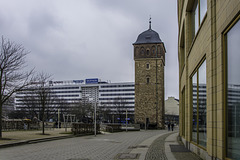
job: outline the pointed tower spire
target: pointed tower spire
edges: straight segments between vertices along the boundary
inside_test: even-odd
[[[151,16],[150,14],[149,23],[149,28],[151,31]]]

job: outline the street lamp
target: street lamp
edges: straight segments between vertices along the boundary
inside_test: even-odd
[[[60,124],[59,126],[60,122],[60,109],[58,109],[58,130],[60,126]]]
[[[128,112],[127,114],[127,108],[126,110],[126,133],[128,131],[127,126],[128,128],[128,114],[127,116]]]
[[[94,103],[94,134],[96,138],[96,100]],[[93,98],[89,98],[89,101],[93,101]]]
[[[94,104],[94,116],[95,120],[94,125],[94,130],[95,136],[96,138],[96,101]]]

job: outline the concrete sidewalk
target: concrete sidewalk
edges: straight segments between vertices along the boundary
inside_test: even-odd
[[[71,130],[69,127],[67,130],[67,132],[65,132],[65,128],[61,128],[59,129],[46,129],[44,135],[42,135],[42,130],[34,130],[28,131],[30,130],[24,131],[6,131],[2,132],[3,137],[4,138],[0,139],[0,148],[2,148],[19,145],[25,144],[36,143],[41,142],[54,140],[68,138],[75,137],[71,134],[69,134]]]
[[[201,160],[198,156],[191,152],[185,149],[183,145],[179,143],[177,139],[178,135],[178,130],[173,132],[171,131],[162,133],[144,140],[144,141],[136,146],[132,146],[132,149],[130,149],[129,155],[140,155],[134,159],[138,160],[187,160],[185,159],[192,160]],[[64,128],[59,129],[53,129],[45,131],[46,135],[41,135],[42,131],[15,131],[3,132],[3,140],[0,140],[0,148],[4,148],[12,146],[42,142],[75,137],[71,134],[69,134],[70,130],[69,128],[66,133]],[[129,158],[132,159],[134,158]]]
[[[170,135],[165,139],[165,144],[164,146],[165,150],[165,154],[168,160],[200,160],[202,159],[197,155],[186,149],[182,143],[178,141],[178,137],[179,133],[177,132],[174,133]]]
[[[173,132],[172,131],[166,132],[152,137],[145,140],[141,143],[136,146],[133,146],[131,151],[127,154],[126,155],[125,159],[121,158],[121,160],[131,160],[129,159],[140,160],[201,160],[201,158],[188,150],[178,141],[178,134],[179,136],[178,130]],[[132,157],[138,157],[136,158],[130,158]],[[116,160],[120,160],[120,159],[114,159]],[[134,155],[138,155],[139,156],[134,156]]]

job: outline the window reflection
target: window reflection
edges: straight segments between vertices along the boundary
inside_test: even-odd
[[[227,121],[228,119],[227,126],[227,155],[229,158],[236,159],[240,159],[240,105],[240,73],[239,71],[240,65],[239,61],[240,57],[240,52],[239,54],[240,48],[240,22],[239,20],[227,34],[227,56],[228,72],[227,70],[228,78],[228,89],[227,94],[228,92],[227,99]]]
[[[182,116],[183,114],[182,119],[182,135],[185,136],[185,87],[182,92]]]
[[[194,23],[195,31],[195,35],[197,33],[199,25],[199,17],[198,19],[199,15],[198,12],[199,14],[198,9],[198,1],[194,1],[197,3],[195,3],[194,14],[194,19],[195,25]]]
[[[194,35],[196,34],[198,30],[200,25],[202,22],[204,17],[207,12],[207,0],[195,0],[192,11],[193,11],[193,20],[194,18],[193,23],[194,23],[193,26],[194,24],[193,30],[195,34]]]
[[[199,69],[199,81],[198,90],[199,96],[198,94],[198,99],[199,121],[199,144],[205,147],[206,147],[206,141],[207,137],[206,132],[206,61],[204,61],[204,62]]]
[[[200,0],[200,23],[201,23],[207,11],[207,0]]]
[[[197,74],[196,72],[192,78],[192,87],[193,103],[192,101],[193,105],[193,118],[192,133],[192,141],[196,142],[197,144]]]
[[[192,111],[193,116],[192,135],[192,141],[193,141],[200,145],[204,147],[206,147],[206,141],[207,137],[206,132],[207,132],[206,127],[206,84],[206,61],[204,61],[199,68],[192,78],[192,92],[193,98],[192,96],[193,102],[193,113]]]

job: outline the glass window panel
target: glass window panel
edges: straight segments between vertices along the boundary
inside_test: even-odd
[[[199,20],[198,16],[199,18],[198,5],[198,1],[196,1],[194,12],[194,20],[195,34],[196,34],[198,30],[199,24]]]
[[[182,92],[182,135],[185,136],[185,87]]]
[[[227,34],[227,54],[228,62],[227,60],[228,68],[227,72],[228,74],[228,81],[227,110],[228,114],[227,115],[227,121],[228,119],[227,126],[228,124],[227,133],[227,155],[229,158],[236,159],[240,159],[240,127],[240,73],[239,71],[240,65],[239,61],[240,57],[240,22],[239,20]]]
[[[192,101],[193,105],[192,111],[193,113],[192,131],[192,141],[193,141],[197,143],[197,74],[196,72],[192,78],[192,92],[193,98],[192,96],[193,103]]]
[[[199,85],[198,83],[199,93],[198,101],[199,109],[198,115],[199,113],[199,123],[198,127],[199,139],[199,144],[205,147],[206,147],[206,138],[207,140],[206,126],[207,122],[206,121],[206,61],[204,61],[204,62],[199,69]]]
[[[200,0],[200,23],[201,23],[207,11],[207,0]]]

